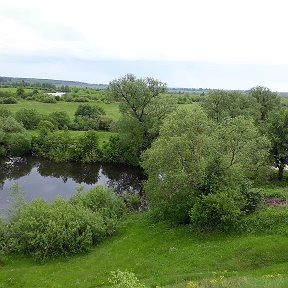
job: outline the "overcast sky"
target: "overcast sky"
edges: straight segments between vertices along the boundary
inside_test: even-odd
[[[128,73],[132,73],[140,77],[154,77],[166,83],[171,87],[190,87],[238,89],[248,89],[257,85],[264,85],[275,91],[288,91],[288,55],[287,18],[288,2],[277,0],[270,1],[246,0],[96,0],[67,1],[59,0],[40,1],[26,0],[0,0],[0,76],[47,78],[82,81],[90,83],[107,83]]]

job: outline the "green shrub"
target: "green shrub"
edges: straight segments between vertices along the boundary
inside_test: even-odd
[[[51,203],[41,199],[34,199],[28,204],[22,201],[17,189],[13,192],[16,196],[16,200],[9,224],[5,226],[0,223],[0,239],[10,252],[32,255],[35,260],[44,261],[48,258],[52,258],[84,252],[88,251],[91,247],[108,236],[112,235],[116,230],[117,219],[125,212],[125,206],[122,199],[112,191],[106,188],[98,186],[84,192],[80,189],[77,194],[68,201],[61,198],[57,198]]]
[[[231,229],[238,225],[243,214],[242,210],[245,205],[245,201],[243,196],[239,192],[233,191],[227,191],[219,192],[214,194],[202,195],[197,199],[195,204],[191,210],[190,215],[191,219],[191,223],[197,227],[200,227],[205,229],[226,231]]]
[[[16,120],[20,123],[22,123],[25,129],[35,129],[39,123],[41,119],[41,115],[36,111],[38,110],[32,109],[22,108],[18,110],[15,115]]]
[[[111,130],[111,128],[113,124],[113,120],[109,117],[105,115],[103,115],[99,117],[98,124],[98,129],[101,130],[107,130],[105,131]]]
[[[240,229],[245,232],[254,233],[277,234],[288,236],[288,207],[285,205],[281,206],[271,207],[266,207],[244,217],[241,222]]]
[[[74,125],[74,129],[79,130],[96,130],[100,129],[100,125],[101,123],[102,127],[107,127],[108,124],[109,126],[109,120],[108,122],[107,118],[101,118],[106,114],[103,108],[93,105],[94,106],[87,104],[82,104],[80,105],[79,105],[75,113]]]
[[[262,197],[261,193],[257,190],[249,189],[245,189],[242,193],[244,197],[245,201],[245,205],[243,209],[244,212],[246,213],[250,213],[255,212],[257,208],[261,202]]]
[[[8,98],[3,98],[1,101],[2,104],[17,104],[17,100],[13,97],[6,97]]]
[[[124,202],[128,211],[138,211],[141,205],[141,200],[140,195],[132,192],[124,194]]]
[[[28,153],[31,149],[31,138],[28,134],[24,133],[10,133],[7,137],[6,148],[7,146],[8,153],[9,155],[14,156],[22,156]]]
[[[6,228],[4,223],[0,218],[0,254],[4,252],[5,246],[5,244],[4,244],[6,241]]]
[[[103,157],[106,162],[117,163],[122,163],[126,164],[128,163],[133,165],[137,165],[139,164],[139,160],[135,151],[133,148],[123,141],[124,140],[117,135],[115,136],[111,136],[108,142],[106,142],[103,146]]]
[[[61,198],[57,198],[51,205],[46,201],[39,199],[34,200],[21,208],[11,222],[8,229],[9,237],[9,243],[10,251],[20,253],[32,255],[37,260],[43,261],[46,259],[88,251],[92,245],[100,241],[105,235],[105,227],[103,218],[100,213],[91,211],[83,206],[75,205]]]
[[[113,191],[102,186],[96,186],[89,190],[84,192],[80,191],[71,198],[71,203],[76,204],[80,204],[94,212],[97,211],[107,218],[120,218],[123,214],[125,209],[125,205],[123,199],[114,192]]]
[[[67,129],[70,125],[71,121],[69,115],[64,111],[55,111],[57,112],[53,112],[50,114],[49,115],[47,120],[48,120],[54,124],[55,129],[63,130]]]
[[[40,101],[41,102],[46,103],[50,103],[54,104],[58,102],[57,101],[53,96],[44,96],[46,97],[42,97]]]
[[[54,125],[51,121],[47,120],[41,120],[38,125],[37,127],[40,131],[43,135],[47,134],[53,130],[54,130]]]
[[[41,135],[33,139],[33,150],[38,154],[42,156],[47,157],[57,162],[67,161],[70,159],[69,148],[73,143],[73,139],[71,137],[70,133],[67,131],[57,131],[52,133],[48,133],[45,137],[40,137],[44,135]]]
[[[73,145],[70,145],[69,150],[69,158],[72,160],[85,162],[86,163],[99,161],[101,157],[101,151],[99,146],[99,142],[97,133],[94,131],[86,131],[85,133],[75,140]]]
[[[12,116],[12,112],[6,108],[2,107],[0,107],[0,118],[6,118],[10,116]]]
[[[0,158],[2,158],[6,156],[7,155],[7,151],[4,145],[2,144],[0,144]]]
[[[112,271],[111,274],[112,276],[109,280],[109,282],[114,286],[112,287],[123,288],[144,288],[148,287],[141,283],[134,273],[132,272],[125,271],[125,272],[118,270],[116,271]]]
[[[23,132],[25,130],[22,124],[16,121],[13,117],[10,116],[6,118],[2,118],[0,122],[0,131],[2,131],[6,133],[12,133]]]

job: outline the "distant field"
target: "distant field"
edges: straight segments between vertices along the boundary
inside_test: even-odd
[[[68,114],[71,119],[73,119],[75,111],[79,105],[83,103],[68,102],[64,102],[60,101],[54,104],[50,103],[44,103],[33,101],[22,100],[15,104],[0,104],[0,107],[5,107],[14,113],[22,108],[32,108],[36,109],[39,113],[44,114],[48,114],[57,111],[64,111]],[[119,119],[120,115],[118,103],[106,104],[102,102],[90,102],[89,105],[96,105],[103,108],[108,116],[115,120]]]
[[[13,87],[6,88],[0,87],[0,91],[7,91],[12,93],[16,93],[17,88],[11,88]],[[33,91],[35,89],[28,88],[24,88],[25,92],[28,93]]]

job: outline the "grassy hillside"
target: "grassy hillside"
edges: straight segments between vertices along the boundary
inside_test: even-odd
[[[205,283],[216,281],[212,286],[201,286],[205,287],[288,287],[288,256],[287,237],[278,235],[239,235],[207,234],[200,236],[195,235],[188,226],[173,228],[163,223],[152,223],[147,213],[129,215],[122,223],[118,235],[94,248],[90,254],[78,256],[71,258],[54,260],[42,265],[38,264],[27,258],[16,256],[1,257],[0,287],[88,287],[109,287],[110,270],[133,271],[140,280],[151,288],[160,285],[164,287],[193,287],[193,283],[201,281]]]

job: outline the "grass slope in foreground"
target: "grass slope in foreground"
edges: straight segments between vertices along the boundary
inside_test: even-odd
[[[0,287],[44,287],[109,287],[110,272],[119,269],[123,271],[127,270],[134,272],[140,281],[151,287],[158,285],[164,287],[193,287],[193,283],[189,286],[189,281],[196,281],[217,278],[219,274],[225,277],[225,286],[220,286],[216,283],[209,287],[288,287],[288,252],[287,237],[278,235],[238,235],[208,234],[200,236],[194,235],[188,226],[172,228],[163,223],[152,223],[149,219],[147,212],[128,216],[122,223],[118,235],[100,244],[88,254],[64,259],[54,260],[42,265],[34,262],[28,258],[16,256],[3,256],[0,265]]]

